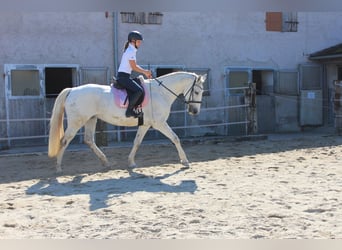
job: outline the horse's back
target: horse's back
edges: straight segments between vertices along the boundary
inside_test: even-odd
[[[66,103],[66,107],[67,111],[72,110],[76,111],[77,110],[82,112],[89,111],[85,113],[96,113],[98,109],[102,109],[107,106],[108,106],[111,101],[111,87],[108,85],[103,85],[90,83],[83,85],[79,86],[72,88],[72,89],[69,95]]]
[[[111,87],[107,85],[103,85],[90,83],[88,84],[81,85],[73,88],[70,94],[81,98],[93,98],[97,99],[97,97],[103,98],[103,95],[106,95],[106,93],[110,93]]]
[[[111,87],[108,85],[104,85],[92,83],[87,83],[73,88],[74,91],[90,92],[94,91],[105,92],[109,90],[110,90]]]

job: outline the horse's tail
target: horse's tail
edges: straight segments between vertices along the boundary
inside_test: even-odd
[[[52,112],[50,123],[49,139],[48,150],[48,156],[51,157],[56,157],[59,152],[60,148],[61,140],[63,138],[64,134],[64,128],[63,124],[64,114],[64,107],[65,101],[68,95],[71,90],[71,88],[66,88],[60,93],[56,99]]]

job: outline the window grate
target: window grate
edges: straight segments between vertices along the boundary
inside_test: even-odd
[[[287,12],[289,13],[283,13],[283,31],[286,32],[297,32],[298,26],[298,20],[297,13],[291,12]]]
[[[298,17],[296,12],[266,12],[266,21],[265,19],[266,27],[266,31],[290,32],[297,32],[298,30],[298,26],[299,22],[298,21]]]
[[[148,24],[158,24],[158,25],[162,24],[162,20],[163,14],[159,12],[120,12],[121,16],[121,19],[122,23],[129,23]]]

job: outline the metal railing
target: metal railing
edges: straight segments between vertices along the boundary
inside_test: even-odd
[[[35,145],[43,146],[48,144],[50,118],[24,118],[20,119],[8,119],[10,120],[0,119],[0,124],[9,125],[10,129],[6,129],[6,135],[1,135],[0,140],[0,150],[19,146],[25,146]],[[250,122],[245,115],[242,120],[229,121],[229,116],[226,114],[231,110],[241,110],[244,114],[250,105],[248,104],[237,104],[235,105],[229,105],[218,107],[213,107],[201,108],[201,114],[208,112],[212,113],[217,112],[223,113],[221,121],[217,121],[211,122],[209,118],[207,124],[200,124],[192,125],[188,122],[186,110],[181,110],[171,111],[169,115],[179,115],[184,116],[184,125],[169,124],[172,129],[178,134],[177,131],[183,131],[183,135],[179,135],[179,138],[186,137],[190,134],[185,131],[205,129],[216,131],[214,134],[221,135],[232,135],[227,132],[229,126],[238,126],[240,125],[244,127],[244,134],[248,133],[247,127]],[[104,128],[106,129],[100,131],[96,131],[96,135],[103,133],[107,134],[108,142],[121,142],[123,137],[127,140],[134,136],[137,130],[137,127],[122,127],[111,125]],[[21,123],[23,122],[27,123],[30,122],[41,122],[45,128],[44,133],[38,134],[31,134],[18,135],[21,131],[15,131],[12,127],[12,123]],[[82,127],[75,137],[79,136],[79,140],[76,139],[76,143],[83,143],[84,130]],[[156,135],[150,136],[147,134],[145,138],[148,139],[155,138]],[[132,132],[131,137],[126,135]],[[238,89],[248,89],[244,87]],[[124,132],[126,136],[121,136]],[[162,138],[163,135],[159,134]],[[221,131],[223,132],[216,132]]]

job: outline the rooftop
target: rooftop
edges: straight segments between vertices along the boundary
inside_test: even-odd
[[[316,52],[309,55],[309,59],[312,60],[317,60],[336,59],[342,59],[342,43],[335,45],[324,49]]]

